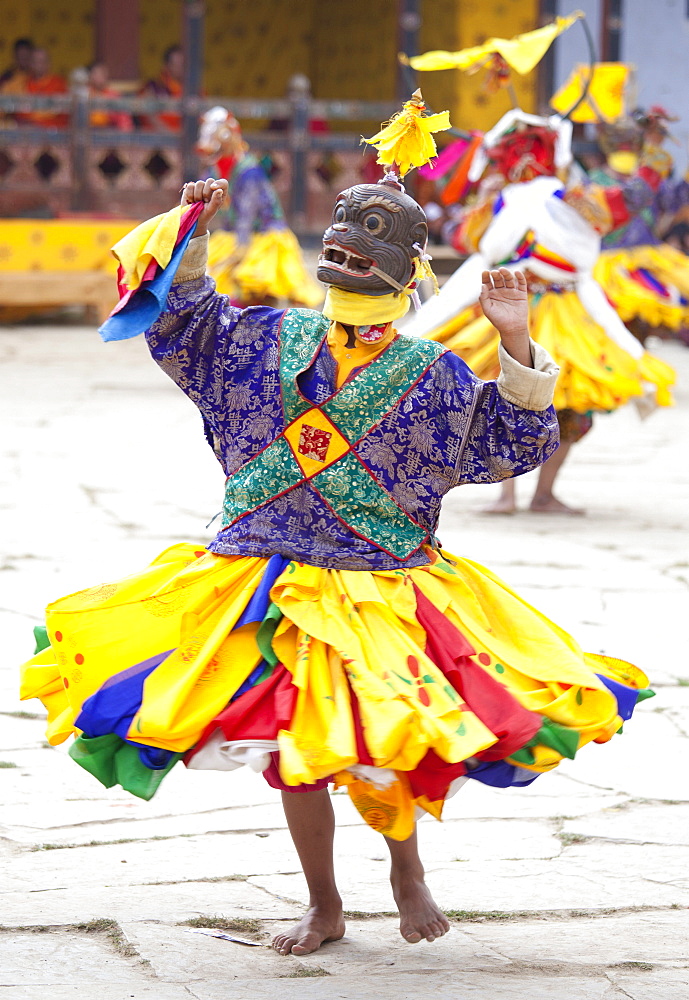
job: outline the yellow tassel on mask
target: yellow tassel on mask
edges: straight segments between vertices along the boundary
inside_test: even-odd
[[[435,295],[439,295],[439,287],[437,279],[428,259],[424,259],[420,256],[415,259],[414,266],[414,280],[416,284],[423,280],[427,280],[431,281]]]
[[[370,138],[362,140],[378,149],[377,163],[390,167],[395,166],[403,177],[411,168],[422,166],[438,154],[432,133],[450,129],[449,111],[424,116],[426,108],[420,90],[416,90],[409,101],[404,103],[402,111],[396,115],[380,131]]]

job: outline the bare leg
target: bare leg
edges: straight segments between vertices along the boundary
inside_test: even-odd
[[[411,837],[404,841],[396,841],[385,837],[391,856],[391,868],[390,879],[394,896],[400,915],[400,933],[409,943],[416,943],[424,939],[431,942],[447,933],[450,928],[448,920],[436,905],[424,880],[424,870],[418,851],[416,828]]]
[[[564,442],[546,462],[541,467],[535,492],[530,505],[531,511],[541,513],[551,513],[573,515],[582,515],[584,510],[570,507],[556,498],[553,493],[554,482],[571,448],[572,442]]]
[[[325,942],[339,939],[345,934],[345,928],[341,899],[335,883],[333,858],[334,814],[328,789],[299,793],[282,792],[283,805],[289,829],[299,857],[309,890],[309,910],[302,920],[287,932],[276,936],[272,943],[273,948],[281,954],[305,955],[315,951]]]
[[[515,487],[514,479],[505,479],[501,484],[501,491],[499,499],[494,503],[482,508],[482,513],[495,514],[513,514],[516,510]]]

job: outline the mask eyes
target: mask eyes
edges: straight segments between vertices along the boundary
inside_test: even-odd
[[[367,230],[373,234],[381,232],[385,225],[385,221],[382,216],[377,213],[369,213],[364,220],[364,225],[367,229]]]
[[[345,207],[341,205],[336,207],[333,217],[333,221],[336,223],[341,223],[345,221],[346,217],[346,212]]]

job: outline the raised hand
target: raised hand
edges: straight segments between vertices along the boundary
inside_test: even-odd
[[[482,271],[482,287],[479,301],[486,317],[499,332],[503,346],[515,360],[527,367],[532,367],[532,363],[529,341],[527,283],[524,274],[518,271],[513,272],[503,267],[498,269]]]
[[[208,224],[220,208],[228,190],[228,182],[224,179],[209,179],[205,181],[201,180],[186,183],[182,189],[181,202],[182,206],[201,201],[206,203],[206,206],[200,214],[194,235],[199,236],[206,234]]]

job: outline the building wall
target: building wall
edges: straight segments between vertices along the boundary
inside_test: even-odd
[[[667,143],[668,150],[675,158],[678,169],[683,172],[687,165],[687,148],[689,141],[689,22],[686,0],[624,0],[621,60],[636,65],[637,99],[642,108],[658,103],[681,120],[669,126],[676,141]]]
[[[205,44],[206,48],[205,91],[212,95],[264,98],[282,96],[292,73],[301,72],[310,76],[315,96],[325,98],[395,100],[397,89],[397,0],[348,0],[344,3],[315,0],[206,0]],[[13,39],[25,34],[52,52],[55,71],[67,75],[75,66],[87,64],[94,58],[95,0],[0,0],[0,66],[10,63]],[[420,51],[439,48],[452,50],[480,43],[495,35],[506,37],[538,25],[539,0],[421,0]],[[454,124],[462,129],[489,128],[511,104],[505,90],[491,96],[485,92],[483,71],[473,76],[453,70],[419,75],[419,82],[430,105],[438,110],[449,109]],[[183,0],[140,0],[139,70],[142,81],[158,74],[164,49],[181,41]],[[514,86],[522,107],[535,110],[536,80],[534,73],[528,78],[514,77]],[[107,0],[119,4],[127,0]]]
[[[94,23],[95,3],[91,0],[0,0],[0,66],[4,68],[12,63],[12,46],[17,37],[31,37],[37,46],[47,49],[51,54],[53,71],[67,77],[75,66],[88,64],[94,58]]]
[[[516,34],[535,29],[539,24],[539,0],[463,0],[457,5],[458,49],[481,44],[491,37],[509,38]],[[512,105],[506,88],[493,95],[487,93],[484,86],[485,71],[474,74],[444,71],[455,74],[456,97],[453,121],[458,128],[488,130]],[[519,106],[528,111],[537,111],[537,74],[533,72],[523,77],[513,72],[512,81]],[[433,0],[427,6],[434,7]]]
[[[686,0],[622,0],[621,60],[635,67],[636,86],[631,95],[631,104],[646,107],[657,103],[681,119],[670,128],[676,142],[668,141],[667,148],[674,158],[679,172],[686,170],[689,138],[689,6]],[[586,62],[586,46],[580,29],[573,28],[556,41],[555,87],[564,82],[575,62]],[[575,5],[585,10],[599,53],[602,33],[603,0],[582,0]],[[570,0],[559,0],[558,14],[565,14],[573,5]]]

